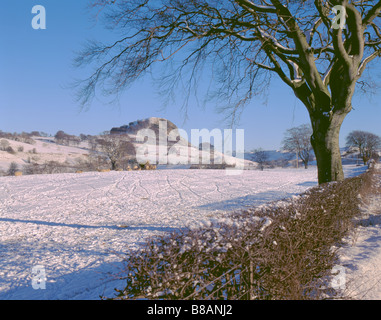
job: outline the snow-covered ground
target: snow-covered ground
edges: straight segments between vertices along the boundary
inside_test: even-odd
[[[119,271],[121,255],[131,248],[135,248],[149,237],[180,228],[198,221],[221,216],[232,211],[254,206],[300,193],[317,184],[316,167],[306,169],[245,170],[241,175],[226,175],[225,170],[168,170],[70,174],[39,175],[16,177],[0,177],[0,299],[99,299],[100,295],[113,296],[115,287],[123,288],[123,282],[111,278]],[[345,166],[346,176],[352,176],[364,171],[364,167]],[[44,275],[46,279],[45,283],[35,280]]]

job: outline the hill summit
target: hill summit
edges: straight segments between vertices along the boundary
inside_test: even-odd
[[[110,130],[110,134],[125,134],[136,135],[139,130],[144,129],[150,129],[154,131],[157,136],[158,136],[159,132],[159,122],[162,121],[166,121],[167,123],[167,133],[171,132],[173,130],[178,128],[175,124],[168,120],[163,118],[154,117],[150,117],[142,120],[138,120],[133,122],[130,122],[128,125],[124,125],[120,127],[115,127]]]

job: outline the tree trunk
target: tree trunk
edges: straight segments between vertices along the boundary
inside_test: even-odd
[[[117,168],[117,161],[115,160],[111,160],[111,170],[116,170]]]
[[[342,123],[346,115],[344,112],[339,114],[323,115],[317,118],[318,119],[311,117],[313,132],[311,139],[312,146],[313,146],[317,162],[318,174],[318,180],[319,184],[334,181],[339,181],[344,180],[344,175],[342,165],[339,143],[339,134]]]

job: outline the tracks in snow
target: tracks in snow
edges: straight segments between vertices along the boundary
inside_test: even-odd
[[[242,208],[250,202],[251,197],[244,204],[241,198],[251,194],[259,202],[267,191],[273,201],[277,195],[270,192],[282,188],[282,197],[289,193],[301,193],[307,188],[299,185],[306,181],[316,180],[314,171],[307,172],[303,171],[272,170],[263,174],[257,171],[246,171],[243,176],[227,176],[224,170],[158,170],[154,171],[41,175],[17,177],[0,177],[0,299],[24,298],[65,299],[77,298],[96,299],[103,293],[105,272],[113,272],[114,266],[121,258],[111,252],[123,253],[129,248],[134,248],[151,236],[182,227],[195,220],[206,219],[216,214],[216,210],[207,206],[213,203],[218,203],[218,213],[229,213],[230,210]],[[46,291],[30,291],[31,268],[35,265],[43,265],[46,269],[48,282]],[[91,288],[88,293],[84,288]]]

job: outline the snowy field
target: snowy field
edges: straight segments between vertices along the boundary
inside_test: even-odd
[[[99,299],[99,295],[114,296],[113,287],[122,288],[123,282],[113,279],[112,275],[119,272],[121,257],[129,248],[135,248],[150,236],[164,233],[203,220],[224,215],[232,211],[254,206],[300,193],[317,184],[316,166],[309,169],[275,169],[263,171],[249,170],[240,175],[226,175],[225,170],[168,170],[70,174],[41,175],[17,177],[0,177],[0,299]],[[352,176],[364,171],[364,167],[345,166],[346,176]],[[35,289],[35,277],[46,273],[46,286]]]

